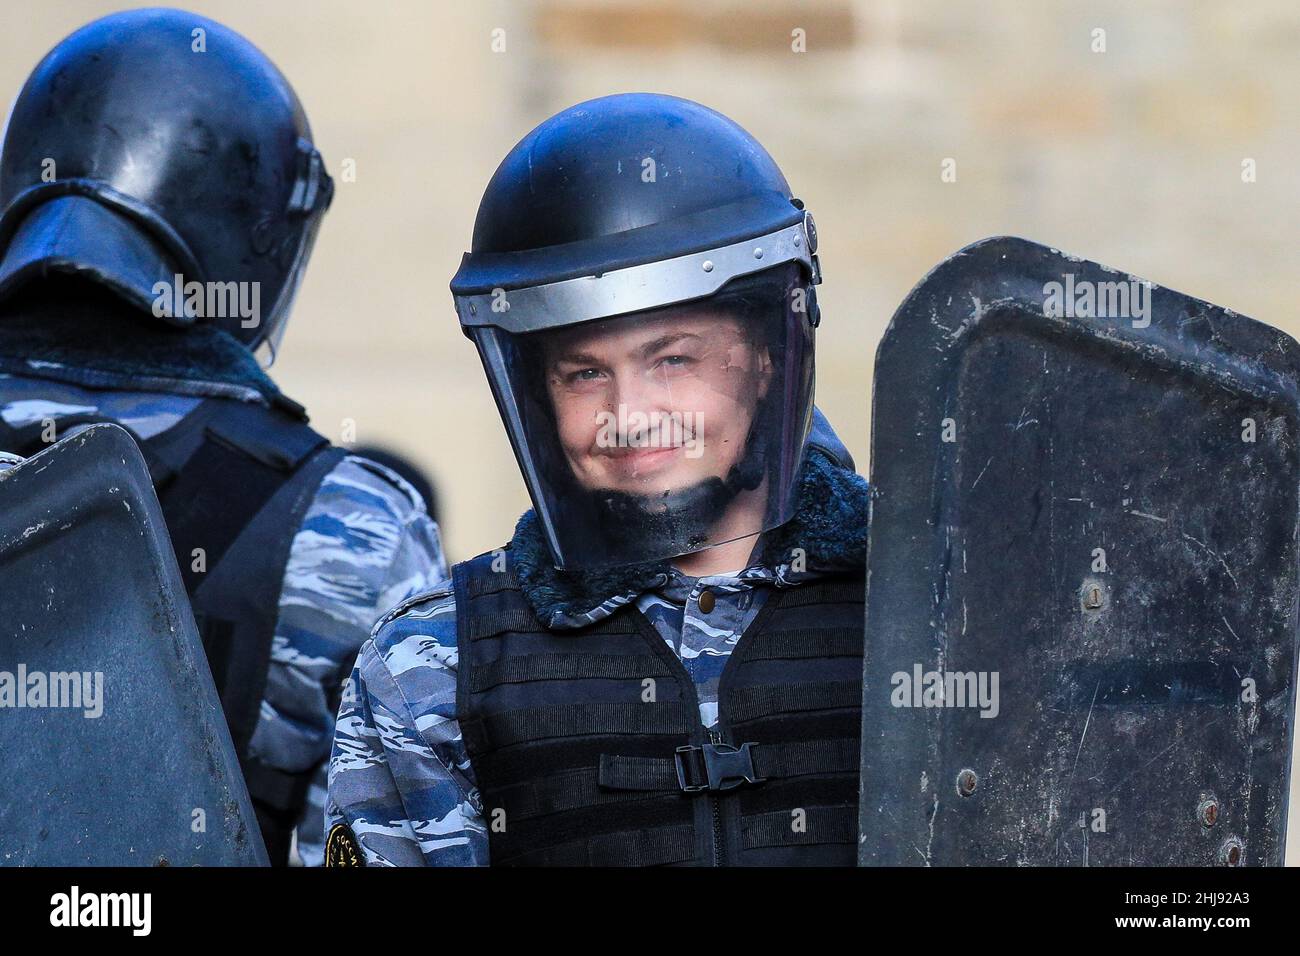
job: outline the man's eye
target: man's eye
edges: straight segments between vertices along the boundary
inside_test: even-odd
[[[565,378],[571,383],[580,383],[596,381],[600,378],[601,374],[600,370],[593,368],[585,368],[569,373]]]
[[[681,368],[689,366],[694,360],[690,356],[676,354],[662,357],[658,364],[671,368]]]

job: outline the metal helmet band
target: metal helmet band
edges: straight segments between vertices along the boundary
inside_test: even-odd
[[[563,326],[695,300],[712,295],[732,280],[790,262],[803,262],[814,284],[821,283],[820,264],[816,255],[816,230],[810,212],[796,225],[725,246],[614,270],[601,275],[584,276],[510,290],[499,288],[485,293],[453,295],[462,327],[491,325],[516,334]]]

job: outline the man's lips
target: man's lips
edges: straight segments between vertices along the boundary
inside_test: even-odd
[[[629,476],[637,476],[658,470],[674,461],[682,450],[677,447],[649,447],[645,448],[629,447],[618,447],[601,450],[600,454],[607,468],[619,474]]]

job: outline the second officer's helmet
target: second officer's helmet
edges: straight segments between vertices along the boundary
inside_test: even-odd
[[[51,272],[74,274],[102,286],[173,325],[212,322],[253,349],[277,346],[333,188],[294,90],[270,60],[241,35],[198,15],[171,9],[143,9],[114,14],[88,24],[58,44],[35,68],[16,100],[0,145],[0,300]]]
[[[584,569],[662,560],[759,534],[789,520],[795,507],[796,482],[812,414],[814,330],[819,321],[814,286],[820,281],[814,223],[765,149],[737,123],[699,104],[665,95],[623,93],[579,104],[543,122],[512,149],[490,180],[479,208],[471,247],[450,285],[463,329],[476,344],[557,567]]]

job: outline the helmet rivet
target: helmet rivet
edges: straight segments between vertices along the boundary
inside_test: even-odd
[[[706,260],[703,264],[703,270],[706,272],[710,272],[713,270],[714,266],[713,262],[710,260]]]
[[[793,245],[797,248],[802,245],[802,237],[796,234],[793,238]]]
[[[754,257],[757,259],[761,259],[763,255],[763,251],[761,247],[756,247],[754,250]]]

